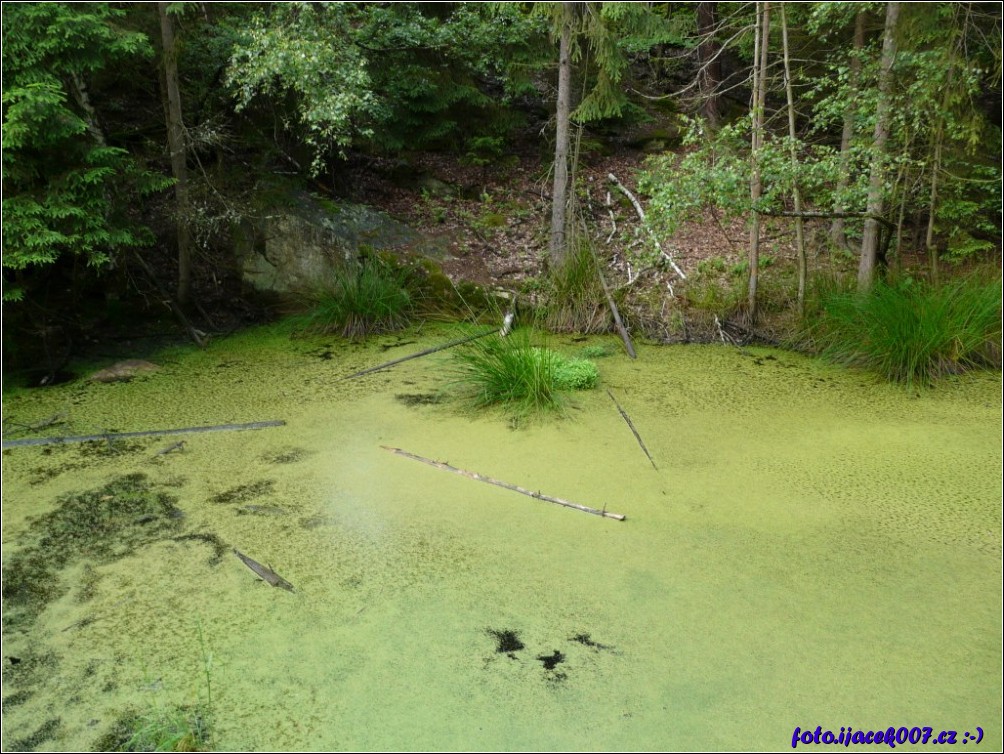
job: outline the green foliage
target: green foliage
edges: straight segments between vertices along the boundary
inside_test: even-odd
[[[362,263],[349,265],[336,273],[330,287],[314,294],[312,311],[304,318],[304,331],[314,333],[338,333],[344,338],[361,339],[369,335],[400,329],[408,324],[414,311],[414,298],[408,287],[408,271],[375,258],[367,258]]]
[[[106,143],[87,95],[87,80],[105,67],[134,57],[152,54],[145,36],[115,26],[122,13],[106,4],[20,3],[5,6],[3,21],[3,232],[4,300],[18,300],[25,294],[22,287],[7,276],[11,270],[19,280],[29,268],[48,267],[64,256],[78,256],[91,266],[108,262],[117,250],[151,242],[150,232],[134,222],[128,213],[136,198],[167,187],[171,181],[143,169],[126,150]]]
[[[528,330],[520,329],[503,338],[495,334],[473,341],[455,353],[459,364],[457,381],[465,390],[474,407],[499,406],[516,419],[560,408],[562,391],[589,389],[597,384],[599,377],[595,364],[585,359],[567,359],[549,348],[533,345]]]
[[[581,358],[566,359],[559,356],[554,366],[554,378],[555,384],[559,390],[581,390],[594,388],[599,383],[599,373],[595,364],[587,359]]]
[[[386,151],[463,143],[464,139],[500,140],[515,121],[496,96],[488,94],[486,82],[505,84],[513,55],[540,37],[540,23],[510,4],[457,4],[438,6],[414,3],[280,3],[258,13],[233,53],[226,80],[237,98],[239,110],[261,97],[280,105],[287,96],[298,114],[300,135],[313,152],[312,172],[321,172],[328,157],[362,144]],[[482,154],[489,141],[468,149],[476,155]]]
[[[363,122],[376,114],[378,106],[363,52],[352,42],[352,7],[343,3],[278,3],[255,15],[235,50],[226,77],[226,82],[236,94],[238,112],[260,95],[277,98],[288,95],[293,99],[305,142],[314,150],[313,173],[319,173],[332,150],[343,151],[357,135],[371,135],[372,131]]]
[[[573,33],[572,62],[586,64],[587,92],[572,115],[573,120],[584,123],[622,117],[631,107],[625,85],[632,57],[640,53],[646,53],[660,43],[683,44],[685,34],[677,16],[666,15],[667,11],[647,3],[602,2],[598,3],[581,3]],[[558,39],[561,32],[561,3],[536,3],[532,12],[539,17],[549,17],[552,37]]]
[[[868,368],[893,381],[926,384],[940,376],[992,365],[999,366],[1001,330],[1001,279],[966,278],[941,286],[931,286],[908,280],[898,285],[878,284],[870,294],[837,293],[824,300],[822,317],[813,325],[812,337],[825,356],[844,364]]]

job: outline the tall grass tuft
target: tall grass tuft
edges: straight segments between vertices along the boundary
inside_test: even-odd
[[[976,368],[1000,366],[1001,312],[1001,280],[970,277],[939,286],[934,286],[908,281],[895,285],[877,284],[869,294],[835,293],[824,300],[822,315],[813,327],[812,336],[823,355],[837,362],[874,370],[890,380],[911,384],[926,384],[942,376]]]
[[[545,281],[547,301],[543,315],[544,327],[553,332],[570,332],[593,333],[608,332],[611,328],[611,319],[599,280],[596,259],[589,244],[589,239],[575,237],[569,244],[568,253],[563,263],[550,271]]]
[[[457,382],[465,389],[474,407],[499,406],[516,420],[558,409],[562,406],[561,392],[569,390],[590,388],[596,385],[599,375],[593,363],[583,359],[568,360],[548,348],[533,345],[527,330],[516,330],[504,339],[494,334],[472,342],[455,353],[458,365]]]
[[[348,266],[338,271],[328,287],[311,295],[312,310],[304,317],[304,331],[312,333],[338,333],[344,337],[359,340],[369,335],[401,329],[410,322],[414,309],[414,298],[408,287],[408,272],[375,258],[368,258],[361,263]]]

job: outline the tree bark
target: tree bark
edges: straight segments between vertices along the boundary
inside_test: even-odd
[[[179,276],[176,296],[179,304],[185,305],[190,297],[191,277],[192,241],[188,223],[190,218],[185,141],[178,76],[177,49],[172,20],[167,11],[169,2],[157,2],[162,37],[167,103],[167,125],[172,171],[175,182],[176,208],[176,221],[178,248]]]
[[[804,221],[801,216],[802,204],[797,175],[798,163],[795,143],[796,137],[796,124],[788,42],[788,30],[786,20],[785,3],[780,3],[783,55],[788,115],[790,158],[790,164],[792,172],[792,188],[796,228],[796,241],[798,256],[798,281],[797,304],[800,318],[805,315],[805,294],[807,278],[807,263],[804,236]]]
[[[850,152],[857,110],[856,104],[861,68],[861,52],[864,47],[864,31],[865,11],[859,11],[856,15],[853,42],[853,53],[850,60],[850,69],[849,86],[850,92],[844,114],[840,151],[840,176],[838,180],[834,210],[837,216],[832,223],[830,234],[832,243],[839,248],[847,248],[847,242],[844,218],[841,216],[845,211],[842,195],[848,188],[850,177]]]
[[[870,215],[882,215],[884,202],[883,183],[885,172],[885,150],[889,132],[890,102],[893,82],[892,71],[896,54],[895,32],[900,8],[900,2],[888,2],[887,7],[883,43],[880,65],[879,90],[872,150],[869,186],[866,213]],[[879,224],[870,217],[865,223],[861,249],[858,277],[858,288],[860,292],[869,291],[873,283],[879,238]]]
[[[720,121],[720,94],[718,90],[722,76],[721,72],[720,47],[715,41],[716,17],[717,2],[699,2],[697,6],[697,19],[700,42],[697,49],[699,69],[699,89],[702,99],[702,113],[712,129],[717,128]]]
[[[550,246],[550,261],[552,267],[560,266],[565,259],[567,248],[567,212],[569,189],[570,114],[571,108],[571,59],[572,29],[574,18],[574,2],[564,2],[561,6],[562,17],[559,56],[559,69],[556,114],[556,137],[552,199],[552,212]]]
[[[751,160],[751,204],[755,207],[762,194],[760,152],[763,142],[767,53],[769,33],[770,2],[757,3],[757,24],[755,38],[752,105],[753,117]],[[755,210],[751,219],[750,234],[748,295],[748,309],[749,325],[754,325],[757,318],[757,299],[760,234],[760,215]]]

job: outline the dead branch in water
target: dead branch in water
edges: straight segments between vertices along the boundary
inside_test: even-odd
[[[626,519],[625,515],[609,512],[605,508],[601,510],[578,504],[559,498],[532,491],[525,488],[468,471],[440,462],[407,452],[401,449],[383,445],[379,446],[388,451],[426,464],[440,469],[486,483],[521,493],[530,497],[599,516],[622,521]]]
[[[344,377],[338,378],[335,382],[349,380],[391,367],[403,362],[443,350],[498,332],[503,336],[509,333],[505,325],[502,332],[493,329],[471,335],[412,354],[372,367],[365,369]]]
[[[607,393],[632,432],[639,445],[652,465],[654,469],[658,470],[657,467],[639,433],[636,429],[631,419],[613,395],[609,389]]]

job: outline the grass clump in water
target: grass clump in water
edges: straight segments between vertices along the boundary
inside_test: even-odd
[[[207,724],[203,715],[197,711],[175,707],[157,707],[143,714],[130,713],[121,718],[110,732],[98,741],[95,750],[126,752],[193,752],[210,750],[210,738]]]
[[[597,384],[599,376],[594,364],[584,359],[566,359],[552,349],[532,345],[527,331],[517,331],[504,338],[494,334],[472,342],[456,354],[460,364],[458,382],[466,388],[475,407],[499,406],[516,417],[542,413],[560,408],[562,391],[591,388]]]
[[[361,263],[348,265],[336,273],[330,285],[312,296],[312,309],[304,318],[304,331],[316,334],[337,333],[346,338],[357,340],[369,335],[393,331],[405,327],[411,320],[415,307],[414,297],[409,289],[407,271],[375,258],[366,258]]]
[[[890,380],[910,384],[928,384],[939,377],[976,368],[1000,366],[1001,310],[1001,279],[982,280],[972,277],[937,286],[908,281],[895,285],[877,284],[869,294],[839,293],[824,300],[822,316],[813,329],[813,335],[824,356],[841,363],[872,369]]]

